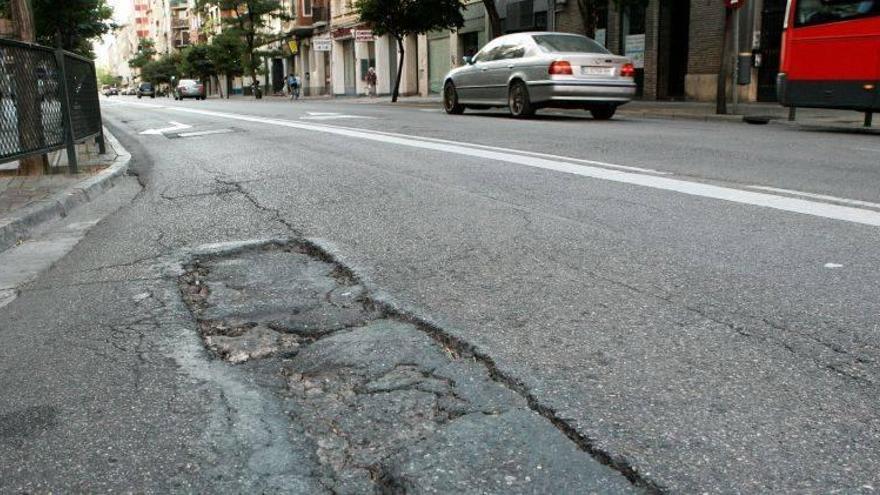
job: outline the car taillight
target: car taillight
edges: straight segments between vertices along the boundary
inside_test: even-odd
[[[633,63],[624,63],[620,70],[620,77],[635,77],[635,69]]]
[[[568,61],[555,61],[550,64],[548,71],[550,75],[572,75],[573,73],[571,65]]]
[[[200,84],[201,85],[197,85],[197,89],[200,91],[202,91],[204,87],[204,86]]]

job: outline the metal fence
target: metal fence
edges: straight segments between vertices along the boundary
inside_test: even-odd
[[[103,154],[104,147],[98,90],[94,63],[90,60],[66,51],[0,38],[0,162],[4,162],[66,148],[70,173],[77,172],[75,144],[95,137]]]

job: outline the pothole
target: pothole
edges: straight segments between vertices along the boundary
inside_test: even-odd
[[[316,455],[322,466],[321,483],[335,493],[630,493],[636,490],[622,475],[592,457],[545,418],[535,412],[526,398],[495,378],[485,364],[463,348],[452,350],[435,332],[376,303],[356,275],[308,244],[272,242],[253,248],[199,257],[188,264],[179,280],[182,295],[196,317],[204,344],[217,357],[234,364],[267,359],[266,366],[244,366],[242,372],[263,373],[272,368],[284,377],[285,388],[282,392],[291,420],[301,426],[313,443]]]

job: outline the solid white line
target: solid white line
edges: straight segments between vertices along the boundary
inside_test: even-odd
[[[556,159],[560,160],[623,170],[660,175],[668,175],[671,173],[652,169],[633,166],[628,166],[598,161],[582,159],[551,154],[541,153],[470,143],[459,142],[443,139],[418,136],[374,130],[367,130],[370,132],[384,135],[411,138],[427,141],[465,146],[473,148],[484,149],[531,156]],[[339,126],[336,127],[354,130],[363,130],[363,129]]]
[[[210,130],[190,132],[182,133],[176,135],[182,137],[191,137],[208,135],[229,133],[234,132],[230,129],[218,129],[214,130]]]
[[[693,196],[722,200],[747,205],[758,206],[819,217],[880,227],[880,212],[852,207],[831,204],[682,180],[581,165],[569,162],[511,153],[505,153],[487,149],[467,147],[466,143],[453,144],[431,141],[411,136],[407,137],[382,134],[370,131],[260,117],[178,107],[168,107],[172,110],[221,118],[274,125],[392,144],[511,163],[587,177],[676,192]]]
[[[332,115],[318,115],[306,116],[300,117],[300,120],[325,120],[348,119],[375,119],[375,117],[341,114],[336,114]]]
[[[880,203],[875,203],[859,200],[843,198],[832,196],[786,189],[764,186],[752,185],[747,187],[752,189],[776,192],[830,201],[857,206],[861,206],[866,207],[880,209]]]

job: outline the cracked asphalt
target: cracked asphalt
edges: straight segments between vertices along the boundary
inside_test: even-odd
[[[320,124],[403,134],[653,169],[685,181],[739,188],[757,185],[878,203],[879,145],[876,137],[782,127],[625,118],[601,123],[569,113],[522,122],[492,112],[451,118],[432,109],[339,101],[314,102],[260,101],[155,102],[154,108],[124,97],[104,104],[106,123],[131,154],[142,192],[94,227],[66,257],[30,284],[0,314],[0,492],[313,492],[351,486],[351,491],[478,492],[530,491],[528,486],[463,484],[464,473],[506,448],[530,456],[536,441],[518,443],[516,431],[541,431],[567,439],[555,452],[554,469],[596,461],[628,487],[668,493],[871,493],[880,487],[880,411],[877,407],[880,339],[880,252],[876,227],[552,171],[503,161],[274,124],[270,120],[307,124],[308,111],[360,116]],[[353,349],[342,332],[299,348],[296,354],[229,364],[205,349],[198,318],[180,295],[181,266],[198,246],[253,239],[316,239],[336,259],[363,277],[373,296],[418,317],[484,363],[494,386],[504,386],[519,407],[442,429],[428,440],[389,450],[388,469],[375,471],[373,485],[344,484],[325,468],[336,463],[334,443],[319,445],[320,430],[290,417],[319,418],[322,410],[344,411],[360,403],[338,387],[328,397],[302,402],[290,382],[324,355],[317,344]],[[426,408],[436,387],[447,387],[418,363],[401,363],[390,378],[379,373],[357,387],[385,379],[408,384],[403,402]],[[167,126],[170,119],[191,125],[193,131],[230,128],[230,133],[179,139],[138,133]],[[431,483],[395,484],[439,467],[452,473]],[[353,353],[350,362],[335,361],[334,377],[360,367]],[[223,113],[260,118],[234,121]],[[612,492],[616,481],[598,487]]]

